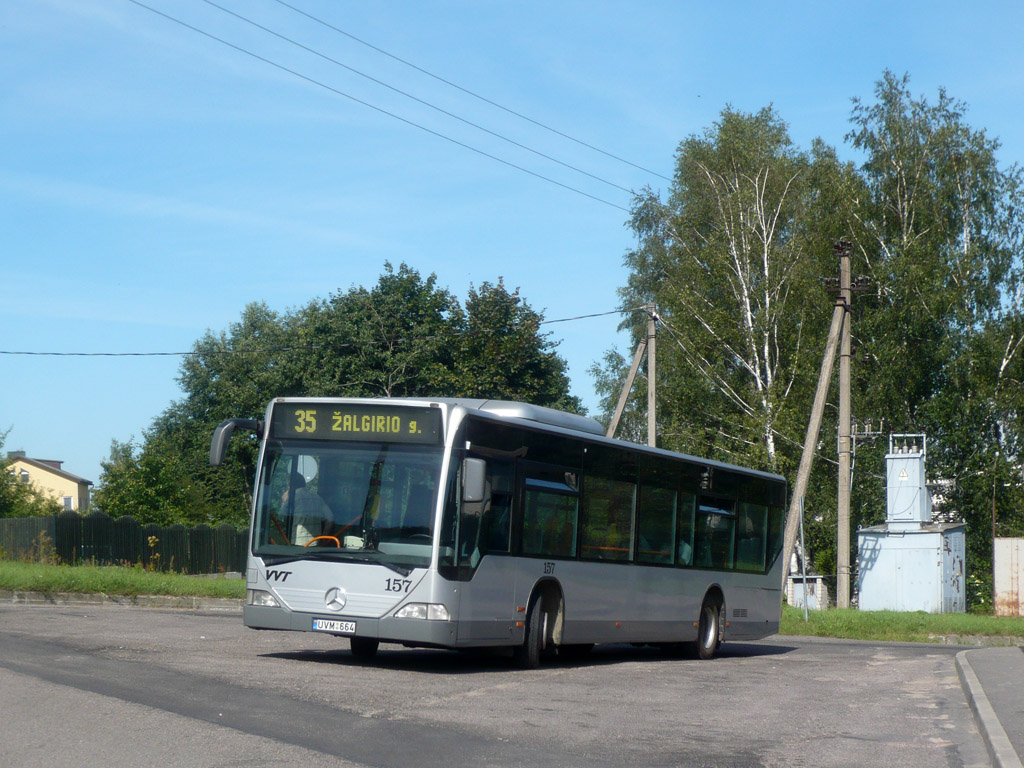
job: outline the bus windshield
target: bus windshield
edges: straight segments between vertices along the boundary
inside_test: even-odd
[[[252,551],[270,563],[306,558],[377,562],[405,568],[426,567],[430,561],[434,514],[443,450],[438,446],[373,443],[268,440],[260,480]]]

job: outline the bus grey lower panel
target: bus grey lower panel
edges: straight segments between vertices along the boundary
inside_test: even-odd
[[[725,632],[724,640],[752,640],[761,639],[779,633],[779,622],[757,621],[739,621],[731,619]]]
[[[284,609],[254,606],[243,606],[243,618],[245,626],[256,629],[303,631],[313,631],[313,618],[342,619],[356,622],[355,634],[331,633],[339,637],[359,636],[394,642],[447,647],[455,646],[457,625],[453,622],[410,619],[354,617],[345,617],[289,611]]]

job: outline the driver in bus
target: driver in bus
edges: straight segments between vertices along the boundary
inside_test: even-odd
[[[286,490],[282,497],[282,509],[288,509],[290,503],[292,517],[295,523],[294,545],[307,546],[315,537],[327,534],[328,521],[332,518],[330,508],[318,494],[306,488],[305,478],[298,474],[291,490]]]
[[[346,548],[363,546],[361,524],[366,492],[350,468],[348,478],[345,472],[342,459],[334,457],[324,457],[320,462],[318,481],[318,492],[329,508],[330,531],[324,531],[339,538]]]

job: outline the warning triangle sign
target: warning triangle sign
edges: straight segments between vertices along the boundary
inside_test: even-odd
[[[905,481],[909,480],[909,476],[905,468],[904,468],[899,471],[898,479],[901,481]]]

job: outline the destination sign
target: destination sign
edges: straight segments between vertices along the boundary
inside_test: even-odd
[[[441,442],[441,412],[439,408],[366,404],[276,403],[272,417],[271,434],[274,438],[289,438],[434,444]]]

